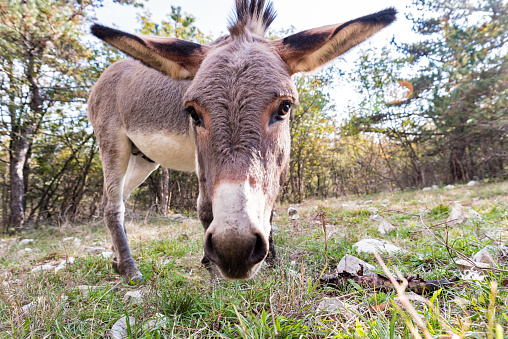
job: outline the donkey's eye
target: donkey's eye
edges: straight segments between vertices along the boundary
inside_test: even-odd
[[[277,109],[273,114],[271,118],[270,123],[271,124],[275,123],[277,121],[283,120],[287,114],[288,115],[290,113],[292,105],[292,102],[286,100],[281,103]]]
[[[196,111],[194,107],[190,106],[186,108],[186,109],[189,115],[190,115],[194,122],[196,126],[200,126],[202,125],[202,121],[199,115]]]
[[[277,115],[281,117],[282,117],[286,115],[290,112],[292,104],[290,101],[283,101],[280,105],[278,109]]]

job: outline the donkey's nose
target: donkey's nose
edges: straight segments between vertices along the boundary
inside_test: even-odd
[[[211,232],[207,232],[204,242],[204,251],[207,257],[218,266],[225,278],[232,279],[247,279],[253,274],[252,270],[254,266],[263,261],[268,253],[268,241],[258,233],[244,234],[243,235],[222,233],[214,234]]]

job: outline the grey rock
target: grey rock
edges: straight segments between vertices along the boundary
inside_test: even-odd
[[[174,221],[182,221],[188,218],[180,214],[172,214],[174,215],[170,218]]]
[[[487,264],[491,266],[492,267],[496,267],[496,263],[489,251],[490,250],[486,247],[481,250],[472,256],[472,260],[475,262]]]
[[[358,253],[362,252],[372,254],[376,252],[385,253],[389,255],[402,253],[405,252],[403,249],[384,240],[372,239],[363,239],[352,245],[356,248]]]
[[[364,202],[365,205],[370,204],[374,201],[372,200],[368,200]]]
[[[108,259],[113,257],[115,253],[111,251],[103,251],[105,252],[101,252],[100,254],[103,258]]]
[[[350,255],[346,255],[340,260],[335,272],[339,274],[342,273],[347,273],[357,275],[359,271],[363,270],[363,275],[370,275],[375,274],[370,271],[374,269],[374,266],[354,256]]]
[[[447,226],[455,226],[461,224],[465,221],[466,217],[465,213],[464,208],[460,203],[456,202],[453,206],[449,216],[446,221]]]
[[[41,265],[36,267],[31,270],[31,273],[35,273],[40,272],[51,270],[55,268],[55,266],[51,265]]]
[[[385,234],[390,232],[394,230],[395,228],[395,226],[391,225],[388,221],[378,214],[375,214],[369,218],[370,220],[375,221],[379,223],[378,228],[378,232],[381,234]]]
[[[391,201],[389,199],[384,199],[382,202],[387,204]]]
[[[428,191],[432,189],[431,187],[425,187],[421,190],[424,191]]]
[[[480,214],[475,210],[473,208],[469,207],[468,209],[467,207],[467,213],[466,215],[468,218],[475,219],[482,221],[483,219]]]
[[[67,238],[63,238],[62,241],[65,242],[69,242],[74,240],[76,238],[74,237],[65,237]]]
[[[83,296],[86,296],[91,292],[98,290],[103,290],[106,288],[102,286],[93,286],[81,285],[76,287],[80,292]]]
[[[478,185],[478,182],[473,180],[469,182],[465,185],[468,186],[473,186]]]
[[[440,187],[437,185],[432,185],[432,189],[437,189]]]
[[[380,206],[385,208],[389,206],[386,204],[380,204]]]
[[[475,269],[476,267],[483,268],[489,268],[491,267],[489,264],[485,263],[478,262],[474,262],[474,264],[466,260],[462,259],[457,259],[459,260],[455,260],[455,264],[461,269],[464,270],[468,270]]]
[[[125,294],[123,298],[123,300],[124,302],[131,301],[136,304],[137,304],[141,303],[144,299],[143,292],[140,290],[136,290],[138,291],[130,291]]]
[[[326,298],[321,301],[318,305],[316,309],[319,313],[320,312],[334,313],[342,315],[347,321],[357,318],[358,311],[358,307],[354,305],[349,304],[342,301],[338,298]]]
[[[110,331],[110,334],[112,338],[116,339],[120,339],[127,338],[128,336],[128,327],[127,322],[129,323],[129,327],[134,328],[135,324],[135,318],[133,317],[123,317],[116,321],[115,323],[112,327]]]
[[[291,220],[299,220],[300,218],[299,214],[295,214],[291,216]]]
[[[450,184],[450,185],[445,186],[444,188],[447,189],[454,189],[455,187],[455,186]]]
[[[32,249],[30,248],[25,248],[24,251],[27,252],[32,252]]]
[[[291,216],[298,214],[298,210],[294,207],[289,207],[288,210],[288,215]]]
[[[81,245],[81,240],[78,238],[74,238],[72,242],[73,246],[76,246],[77,247]]]
[[[24,240],[20,240],[19,243],[20,246],[25,245],[31,243],[35,242],[34,241],[34,239],[22,239]]]
[[[105,248],[99,247],[86,246],[82,248],[85,252],[94,253],[101,253],[104,249]]]

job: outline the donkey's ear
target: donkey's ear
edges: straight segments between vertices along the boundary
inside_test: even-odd
[[[292,74],[303,72],[310,71],[332,60],[367,39],[374,34],[391,23],[395,20],[397,11],[393,8],[389,8],[382,11],[353,20],[342,24],[325,26],[300,32],[282,39],[271,42],[281,57],[288,65]]]
[[[209,47],[186,41],[173,38],[138,36],[100,25],[94,24],[91,28],[92,34],[136,59],[151,67],[163,72],[176,79],[180,79],[193,78],[200,66],[208,51]]]

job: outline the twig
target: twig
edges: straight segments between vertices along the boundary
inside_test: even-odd
[[[451,246],[448,245],[448,228],[447,231],[447,235],[446,242],[445,242],[432,232],[429,227],[425,225],[425,222],[424,222],[422,217],[420,215],[420,219],[423,226],[434,238],[446,248],[449,254],[450,258],[457,267],[457,265],[454,259],[453,259],[451,251],[455,252],[458,256],[465,260],[472,265],[475,269],[482,270],[488,270],[498,272],[508,273],[508,270],[501,269],[492,267],[486,268],[477,266],[475,262],[470,259],[467,255]],[[432,226],[435,227],[436,225]]]
[[[402,284],[399,284],[385,264],[384,262],[376,251],[374,254],[378,262],[381,266],[383,270],[390,280],[396,291],[401,303],[411,316],[416,323],[422,330],[424,334],[426,339],[431,339],[432,337],[425,324],[416,311],[413,306],[408,299],[405,294],[405,289],[408,284],[407,280],[400,275],[398,279],[402,280]],[[410,328],[417,339],[422,337],[419,334],[415,329],[410,327]]]

